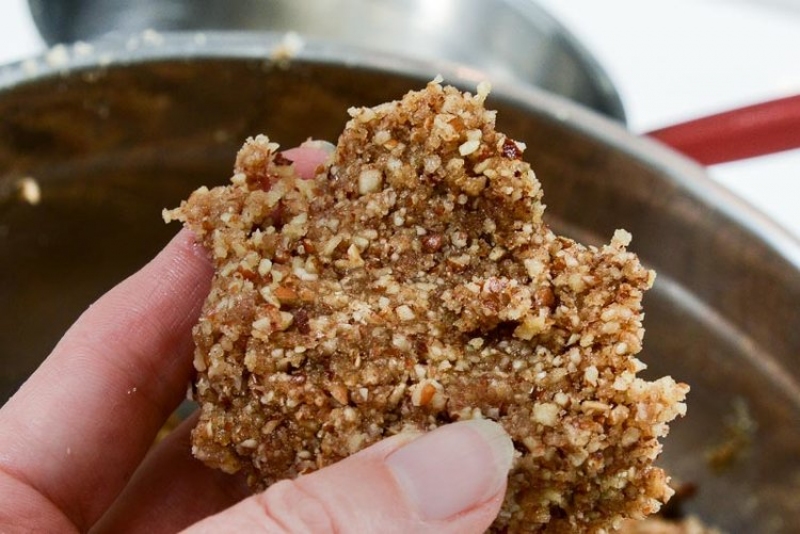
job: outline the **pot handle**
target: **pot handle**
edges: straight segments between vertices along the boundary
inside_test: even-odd
[[[645,135],[658,140],[685,155],[704,165],[710,165],[770,154],[791,149],[800,148],[800,95],[794,95],[708,116],[649,132]]]

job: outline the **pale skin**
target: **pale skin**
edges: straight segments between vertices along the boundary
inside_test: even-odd
[[[241,478],[208,468],[191,456],[189,434],[195,418],[187,420],[154,448],[153,437],[184,397],[193,373],[191,328],[197,319],[214,273],[205,253],[187,231],[181,231],[154,260],[101,298],[80,317],[41,366],[0,411],[0,532],[177,532],[329,532],[411,532],[480,533],[487,529],[500,509],[514,449],[508,437],[494,422],[471,422],[448,425],[423,436],[403,435],[391,437],[337,464],[292,481],[284,481],[252,496]],[[302,147],[284,152],[303,176],[310,176],[326,155],[319,150]]]

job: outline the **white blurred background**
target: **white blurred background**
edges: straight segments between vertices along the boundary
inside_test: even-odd
[[[800,0],[537,0],[586,45],[610,76],[621,96],[627,115],[629,128],[634,132],[644,132],[700,116],[769,99],[800,93]],[[712,177],[750,202],[800,238],[800,149],[780,154],[710,167]],[[23,59],[44,51],[45,46],[30,17],[26,0],[0,0],[0,64]]]
[[[620,93],[631,131],[644,132],[693,118],[766,100],[800,93],[800,0],[538,0],[591,51],[606,70]],[[710,167],[711,176],[759,208],[800,238],[800,149],[779,154]]]

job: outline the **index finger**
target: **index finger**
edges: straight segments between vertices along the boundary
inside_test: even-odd
[[[195,323],[209,288],[212,269],[206,256],[188,232],[181,232],[151,263],[100,299],[77,321],[41,367],[0,412],[0,474],[0,490],[4,473],[22,483],[23,489],[33,489],[50,502],[56,511],[83,531],[94,523],[121,491],[152,443],[153,436],[181,399],[191,373],[191,325]],[[299,176],[311,179],[330,154],[330,146],[316,142],[308,142],[283,154],[294,163]],[[27,496],[24,500],[31,510],[15,509],[19,517],[44,517]]]
[[[190,232],[182,231],[148,265],[113,289],[89,308],[71,328],[44,363],[0,411],[0,476],[4,473],[39,493],[82,531],[96,521],[121,490],[150,446],[156,432],[183,397],[191,372],[191,326],[195,323],[209,288],[212,270],[204,251],[200,250]],[[20,517],[40,517],[36,510],[19,510]]]

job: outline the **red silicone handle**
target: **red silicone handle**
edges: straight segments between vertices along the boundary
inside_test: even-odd
[[[657,130],[646,134],[705,165],[709,165],[754,157],[796,148],[800,148],[800,94],[717,114]]]

